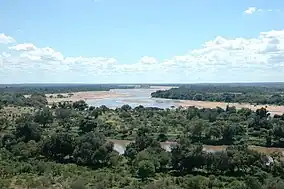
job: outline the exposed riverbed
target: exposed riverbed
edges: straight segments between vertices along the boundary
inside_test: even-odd
[[[227,105],[234,106],[238,109],[243,108],[248,108],[254,110],[261,108],[266,106],[272,115],[275,114],[284,114],[284,106],[266,105],[254,105],[243,103],[235,103],[215,102],[203,101],[183,100],[179,100],[156,98],[151,98],[151,93],[160,90],[165,90],[171,88],[167,86],[152,86],[151,88],[143,89],[145,88],[139,89],[113,89],[109,91],[111,95],[100,98],[85,98],[87,103],[92,106],[97,106],[106,105],[107,107],[114,108],[120,107],[125,104],[135,107],[141,105],[145,107],[150,107],[167,108],[183,106],[182,107],[194,106],[198,108],[216,108],[217,106],[225,109]]]
[[[171,108],[173,106],[179,106],[179,101],[169,99],[165,99],[151,98],[151,93],[162,89],[167,89],[170,87],[164,87],[160,86],[162,87],[152,87],[148,89],[112,89],[110,92],[114,94],[120,94],[116,97],[114,97],[99,99],[87,99],[86,101],[89,105],[94,106],[99,106],[104,105],[110,108],[115,108],[120,107],[125,104],[127,104],[133,107],[135,107],[141,105],[145,107]]]

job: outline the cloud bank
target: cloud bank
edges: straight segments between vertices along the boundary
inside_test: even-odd
[[[5,44],[6,48],[0,54],[0,83],[19,83],[58,82],[56,83],[71,82],[102,83],[135,83],[139,82],[152,83],[162,83],[217,82],[240,82],[283,81],[284,65],[284,30],[274,30],[266,32],[261,32],[257,38],[238,38],[230,39],[219,36],[211,40],[206,42],[200,47],[182,55],[178,55],[164,60],[160,60],[156,57],[144,56],[132,64],[125,64],[114,57],[73,57],[65,56],[61,53],[50,47],[38,47],[34,44],[30,43],[18,44],[10,44],[16,42],[13,38],[4,34],[0,34],[0,43]]]

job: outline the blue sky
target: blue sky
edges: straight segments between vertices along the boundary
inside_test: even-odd
[[[30,0],[26,1],[18,0],[3,0],[0,7],[0,83],[47,82],[79,82],[94,83],[137,82],[170,83],[181,82],[185,83],[200,82],[224,82],[283,81],[284,66],[284,25],[281,19],[284,15],[284,2],[277,0],[272,1],[262,0],[242,0],[238,1],[216,0],[191,1],[187,0],[145,0],[141,1],[125,0],[56,0],[42,1]]]

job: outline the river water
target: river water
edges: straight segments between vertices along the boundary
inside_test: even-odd
[[[134,108],[135,107],[141,105],[145,107],[150,107],[167,108],[178,107],[181,101],[177,100],[167,99],[151,98],[151,93],[160,90],[171,88],[172,87],[159,86],[161,87],[153,86],[148,89],[114,89],[110,91],[116,94],[122,94],[122,97],[115,97],[100,99],[89,99],[85,101],[90,105],[96,107],[104,105],[110,108],[115,108],[120,107],[125,104],[127,104]],[[124,153],[126,146],[132,141],[122,140],[111,140],[114,144],[114,149],[120,153],[120,155]],[[255,150],[266,154],[270,154],[274,152],[280,152],[284,157],[284,148],[270,148],[251,146],[250,148]],[[204,145],[204,150],[208,152],[212,152],[221,151],[227,148],[224,146],[210,146]],[[165,150],[170,151],[171,147],[174,143],[169,142],[161,143],[161,145]]]
[[[250,149],[257,151],[261,153],[268,154],[268,155],[276,152],[282,154],[282,157],[284,157],[284,148],[270,148],[255,146],[249,146]],[[131,141],[127,140],[108,140],[114,143],[114,150],[120,153],[120,154],[124,154],[126,147]],[[218,151],[222,151],[226,149],[228,147],[226,146],[217,146],[207,145],[203,145],[203,147],[204,151],[213,153]],[[166,151],[170,152],[172,147],[173,146],[177,143],[173,142],[162,142],[161,145],[161,147],[165,149]]]
[[[116,97],[100,99],[89,99],[85,101],[89,104],[89,105],[98,107],[99,106],[104,105],[110,108],[115,108],[120,107],[125,104],[127,104],[134,108],[135,107],[141,105],[145,107],[151,107],[166,108],[170,108],[173,106],[178,106],[179,101],[177,100],[167,99],[151,98],[151,93],[157,91],[157,90],[166,89],[170,87],[152,87],[148,89],[112,89],[110,92],[117,94],[121,94],[124,96],[120,97]]]

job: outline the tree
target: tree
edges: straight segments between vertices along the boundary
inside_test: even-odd
[[[45,94],[37,93],[33,93],[29,99],[28,97],[28,102],[27,104],[34,107],[45,107],[48,103],[47,99],[46,98]]]
[[[168,139],[167,135],[165,133],[161,132],[161,134],[160,132],[157,138],[158,141],[163,142],[167,141]]]
[[[205,134],[207,138],[207,139],[212,140],[219,140],[221,138],[222,134],[222,127],[224,123],[221,121],[215,121],[215,122],[210,124],[210,126],[206,128],[206,134]]]
[[[260,117],[261,118],[267,118],[270,114],[267,109],[262,107],[262,108],[256,110],[256,115]]]
[[[132,109],[130,105],[126,104],[122,106],[121,105],[121,109],[125,111],[130,111]]]
[[[19,123],[16,127],[16,129],[14,133],[18,140],[23,140],[21,141],[27,142],[31,140],[39,141],[41,138],[41,130],[38,124],[33,122],[30,122],[26,121],[28,122]]]
[[[207,125],[205,121],[201,120],[196,120],[191,122],[188,129],[186,130],[190,132],[190,137],[191,135],[192,139],[194,142],[201,141],[204,130],[207,126],[205,125]]]
[[[39,110],[35,113],[34,120],[36,122],[43,125],[44,128],[47,124],[49,124],[53,122],[53,118],[52,113],[48,108],[44,108],[40,110]]]
[[[195,168],[200,168],[206,165],[206,152],[203,151],[203,146],[201,145],[191,145],[189,140],[185,138],[180,140],[178,144],[172,148],[171,155],[171,164],[175,170],[182,172],[189,172],[193,170]]]
[[[98,133],[94,133],[90,132],[85,134],[80,137],[73,153],[76,163],[83,165],[89,166],[93,167],[98,168],[106,166],[110,166],[112,163],[111,159],[113,159],[113,157],[118,155],[117,153],[113,151],[113,143],[110,142],[106,142],[104,137],[102,134]]]
[[[41,149],[42,154],[45,156],[55,160],[58,161],[62,162],[64,159],[64,158],[68,156],[71,157],[73,152],[74,151],[76,142],[74,136],[68,133],[59,133],[55,134],[50,137],[46,138],[43,142]]]
[[[85,117],[87,118],[82,119],[79,124],[79,128],[82,133],[87,133],[92,131],[98,126],[97,121],[89,117]]]
[[[83,100],[80,100],[73,103],[73,108],[78,110],[81,111],[82,111],[88,108],[88,104]]]
[[[233,125],[225,124],[227,125],[224,125],[222,132],[222,137],[224,144],[233,144],[234,140],[234,138],[236,135],[236,127]]]
[[[205,177],[199,175],[197,176],[186,178],[186,180],[184,184],[185,185],[184,188],[195,189],[207,189],[209,184],[209,179]]]
[[[137,173],[138,177],[142,179],[142,180],[146,180],[146,179],[155,175],[155,167],[153,162],[148,160],[143,160],[139,162],[138,165]]]
[[[136,139],[135,137],[135,142],[132,144],[130,144],[130,147],[135,149],[136,152],[139,152],[151,146],[160,146],[159,142],[153,139],[155,138],[150,134],[150,129],[145,127],[142,127],[138,129]],[[128,148],[127,147],[125,155],[128,156]],[[129,150],[129,151],[133,152],[133,150]]]
[[[137,153],[136,144],[133,142],[131,142],[131,143],[127,145],[125,150],[124,155],[125,156],[129,158],[131,160],[135,159],[136,156],[138,152]]]
[[[70,118],[71,114],[71,110],[69,109],[62,108],[58,108],[55,110],[55,114],[56,118],[60,119],[65,120],[69,118]]]
[[[26,143],[24,142],[20,142],[16,144],[11,147],[11,151],[15,157],[19,158],[19,160],[28,160],[28,158],[33,158],[38,156],[39,154],[38,146],[36,142],[32,140]]]
[[[9,120],[5,117],[0,117],[0,132],[4,131],[8,126],[9,124]]]
[[[250,189],[258,189],[262,188],[262,186],[258,181],[256,178],[252,177],[248,176],[250,177],[246,177],[245,180],[245,182],[246,186]]]

